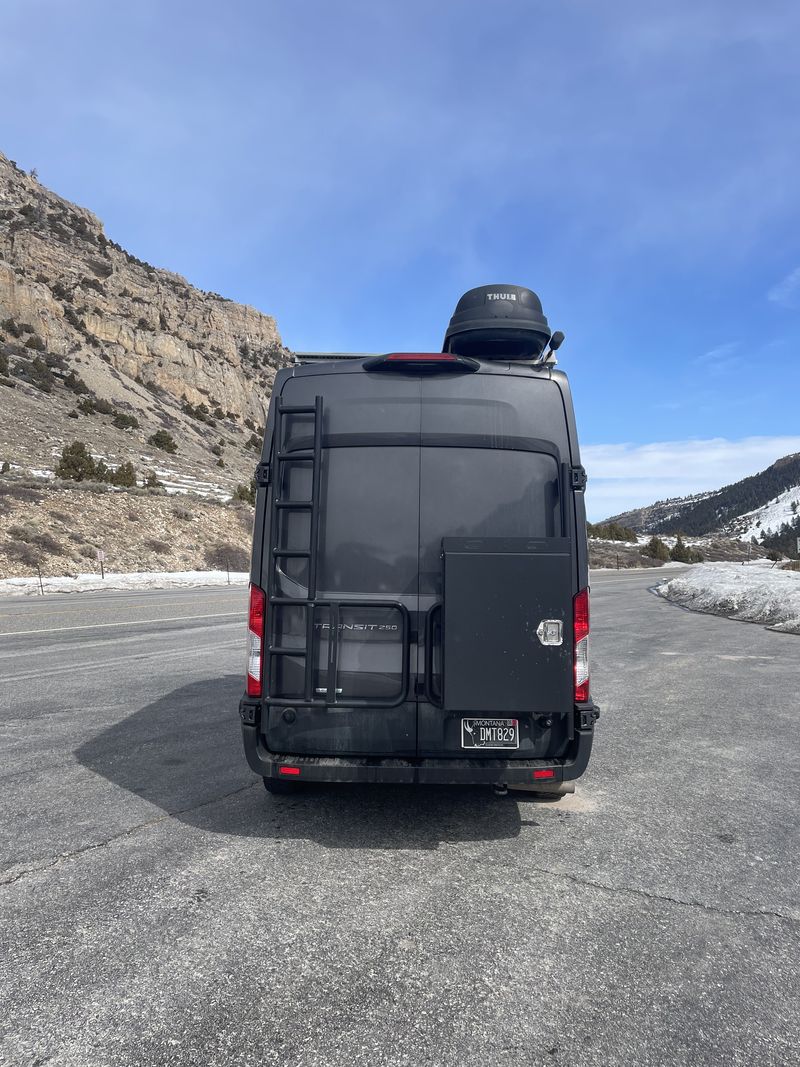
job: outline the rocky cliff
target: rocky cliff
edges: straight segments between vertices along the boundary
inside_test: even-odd
[[[137,259],[105,235],[102,224],[92,213],[57,196],[0,153],[0,460],[22,470],[51,470],[64,442],[79,439],[112,463],[130,460],[138,470],[159,465],[166,457],[147,443],[155,430],[165,430],[175,439],[177,451],[168,455],[169,472],[177,478],[212,485],[222,494],[249,476],[256,458],[258,432],[276,370],[288,361],[274,318],[192,286],[182,277]]]

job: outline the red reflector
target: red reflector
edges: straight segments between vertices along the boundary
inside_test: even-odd
[[[555,777],[555,771],[552,769],[539,769],[533,771],[533,779],[549,779]]]
[[[295,766],[283,766],[279,768],[279,774],[284,775],[296,776],[300,775],[300,768]]]

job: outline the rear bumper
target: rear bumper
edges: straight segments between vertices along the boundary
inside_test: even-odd
[[[579,778],[586,770],[592,750],[595,720],[600,714],[595,704],[589,704],[576,714],[576,728],[570,751],[565,759],[510,760],[469,758],[415,759],[416,760],[348,757],[321,757],[273,753],[264,746],[257,724],[242,723],[245,754],[249,765],[256,774],[266,778],[281,778],[286,781],[415,784],[445,785],[498,784],[538,784],[546,791],[554,785]],[[299,768],[300,773],[291,777],[281,774],[280,768],[288,766]],[[553,776],[545,778],[534,777],[534,771],[553,770]]]

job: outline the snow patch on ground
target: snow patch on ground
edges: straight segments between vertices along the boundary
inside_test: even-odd
[[[659,595],[684,607],[741,621],[760,623],[773,630],[800,635],[800,572],[785,571],[774,568],[767,562],[760,561],[744,565],[737,563],[697,564],[685,573],[659,585],[656,590]]]
[[[215,571],[107,573],[103,580],[99,574],[79,574],[73,577],[42,577],[42,583],[45,594],[134,589],[156,589],[217,586],[230,584],[239,586],[248,584],[249,574],[242,572]],[[41,595],[41,590],[38,576],[30,577],[11,578],[0,580],[0,596]]]

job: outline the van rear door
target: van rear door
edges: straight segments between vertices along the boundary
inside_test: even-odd
[[[271,751],[326,756],[416,756],[416,705],[413,681],[417,671],[417,646],[411,641],[418,611],[419,465],[419,380],[361,373],[343,368],[343,374],[302,374],[287,380],[277,402],[288,414],[275,433],[270,503],[273,530],[264,551],[265,574],[271,573],[270,645],[283,651],[270,662],[265,740]],[[311,574],[312,561],[302,554],[310,542],[310,511],[292,507],[291,502],[311,501],[313,486],[312,463],[305,459],[313,443],[314,419],[296,409],[311,409],[321,395],[320,471],[315,574]],[[306,659],[309,588],[314,594],[310,679],[306,677]]]
[[[422,385],[420,476],[420,610],[426,624],[421,660],[424,683],[418,714],[419,756],[496,756],[528,758],[561,754],[572,732],[572,601],[576,573],[564,471],[569,452],[565,411],[556,383],[544,378],[486,371],[479,374],[425,379]],[[465,725],[486,718],[514,721],[514,747],[501,752],[463,746]]]

